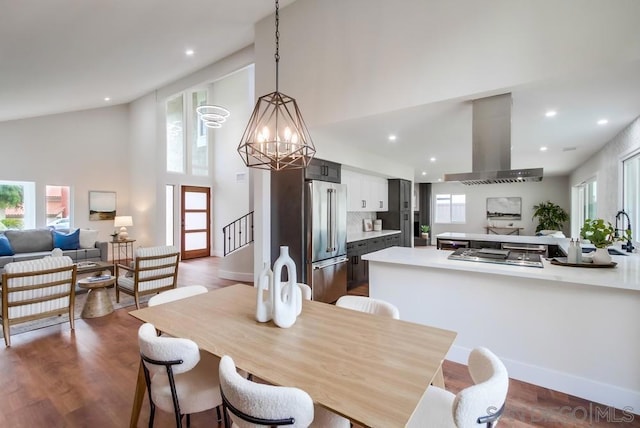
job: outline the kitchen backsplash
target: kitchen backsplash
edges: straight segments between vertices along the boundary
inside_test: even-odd
[[[363,231],[363,219],[368,219],[375,220],[377,217],[375,212],[347,212],[347,233],[352,232],[358,232]],[[384,227],[384,223],[382,226]]]

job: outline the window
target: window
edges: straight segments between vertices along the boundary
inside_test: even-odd
[[[165,240],[165,244],[169,246],[174,244],[174,185],[165,185],[165,211],[166,215],[165,232],[166,237]]]
[[[640,152],[636,152],[634,155],[623,161],[623,201],[622,205],[625,212],[629,215],[631,223],[631,228],[633,232],[633,240],[638,241],[637,237],[640,232]]]
[[[465,223],[466,219],[466,195],[462,194],[455,195],[449,194],[436,194],[435,221],[437,223]]]
[[[209,176],[209,158],[208,129],[199,118],[196,108],[207,104],[207,89],[200,89],[183,93],[168,100],[166,104],[166,130],[167,152],[167,171],[176,173],[189,174],[195,176]]]
[[[578,208],[578,213],[577,223],[581,228],[586,219],[593,219],[597,218],[597,183],[595,178],[586,181],[577,186]]]
[[[11,229],[31,229],[35,228],[35,182],[0,181],[0,230]]]
[[[184,139],[183,96],[180,95],[167,101],[166,114],[166,130],[167,152],[167,172],[185,173],[185,168],[184,160],[185,150]]]
[[[71,225],[70,187],[66,186],[56,186],[46,185],[46,220],[47,226],[53,227],[56,229],[69,229]]]

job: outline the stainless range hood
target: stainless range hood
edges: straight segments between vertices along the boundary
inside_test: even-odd
[[[472,123],[472,172],[466,173],[444,174],[444,181],[451,182],[461,182],[467,185],[502,183],[533,182],[542,180],[543,168],[525,169],[511,169],[511,93],[473,100]]]

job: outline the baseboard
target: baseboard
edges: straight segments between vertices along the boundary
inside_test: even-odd
[[[225,270],[219,270],[218,275],[220,278],[245,282],[250,282],[250,283],[254,282],[254,278],[253,273],[238,272],[234,272]]]
[[[583,399],[613,407],[631,413],[640,414],[640,392],[627,389],[577,376],[571,374],[533,365],[510,359],[500,357],[507,368],[510,378],[515,379],[564,393],[576,396]],[[445,359],[466,365],[471,349],[453,345]],[[622,416],[621,412],[618,416]]]

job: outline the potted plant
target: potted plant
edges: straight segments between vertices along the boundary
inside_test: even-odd
[[[543,230],[556,230],[561,231],[563,227],[564,222],[568,221],[569,217],[566,211],[558,205],[549,201],[545,201],[533,206],[534,210],[532,220],[538,217],[538,224],[536,228],[536,232],[539,232]]]
[[[430,227],[427,225],[422,225],[420,226],[421,236],[422,238],[427,240],[428,242],[429,238],[429,233]]]
[[[611,223],[602,219],[586,219],[583,226],[580,231],[580,237],[587,240],[597,248],[593,258],[593,262],[599,264],[606,264],[611,263],[611,258],[606,248],[619,239],[615,234],[615,230]]]

